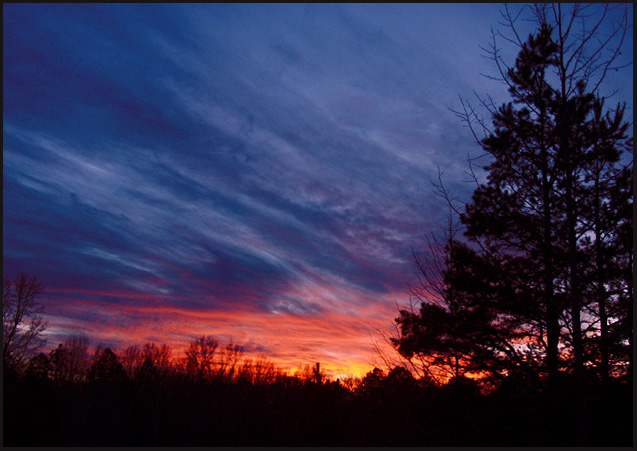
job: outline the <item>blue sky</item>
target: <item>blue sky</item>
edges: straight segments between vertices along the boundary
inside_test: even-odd
[[[236,340],[283,363],[340,362],[350,370],[369,363],[373,330],[391,324],[398,304],[407,303],[406,285],[416,280],[410,252],[446,219],[445,203],[434,195],[431,183],[442,170],[447,188],[467,200],[473,185],[466,183],[467,157],[481,153],[461,121],[449,110],[459,108],[458,95],[471,99],[474,91],[493,96],[497,103],[507,99],[505,87],[480,75],[496,69],[482,51],[499,19],[499,4],[209,5],[120,4],[100,5],[4,5],[3,13],[3,276],[25,272],[39,276],[47,290],[44,296],[52,345],[69,333],[80,332],[117,347],[148,341],[182,344],[203,333]],[[632,122],[632,68],[611,75],[605,89],[621,89],[614,99],[627,101]],[[632,29],[626,53],[632,55]],[[505,45],[505,55],[516,56]]]

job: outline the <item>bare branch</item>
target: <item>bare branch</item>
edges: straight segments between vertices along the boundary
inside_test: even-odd
[[[3,361],[18,365],[27,357],[43,346],[45,341],[41,336],[47,325],[42,316],[43,306],[37,301],[37,297],[43,292],[43,286],[35,276],[30,277],[25,274],[20,274],[12,281],[7,279],[3,279]]]

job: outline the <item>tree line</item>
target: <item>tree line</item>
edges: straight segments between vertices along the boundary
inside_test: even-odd
[[[72,383],[122,383],[133,382],[147,378],[178,377],[190,382],[243,382],[259,385],[295,379],[301,382],[326,382],[330,380],[318,364],[301,366],[294,374],[277,366],[265,356],[254,358],[245,358],[242,346],[231,341],[222,347],[218,338],[211,335],[203,335],[191,341],[182,356],[174,356],[172,347],[165,343],[160,345],[149,342],[142,346],[132,345],[120,351],[98,344],[91,353],[89,349],[89,338],[84,335],[72,335],[48,353],[41,352],[25,360],[19,366],[5,360],[5,366],[17,376],[47,380],[57,384]],[[346,378],[349,387],[353,387],[359,380],[353,377]]]
[[[26,360],[21,371],[15,366],[5,366],[3,384],[3,444],[7,446],[448,446],[478,446],[569,445],[577,440],[573,426],[573,392],[562,392],[557,400],[514,380],[486,393],[478,381],[464,377],[453,378],[443,385],[426,378],[416,378],[401,365],[385,370],[375,368],[360,379],[332,380],[322,372],[319,365],[307,365],[292,376],[265,359],[239,360],[232,355],[210,351],[218,342],[213,336],[203,336],[193,340],[182,357],[172,358],[169,346],[148,343],[142,347],[132,346],[120,352],[97,346],[93,353],[87,353],[87,337],[71,336],[48,354],[41,352]],[[612,385],[602,390],[594,390],[587,394],[587,420],[597,422],[585,435],[589,445],[627,445],[632,441],[631,391],[626,385]],[[228,344],[223,349],[235,350],[237,346]]]

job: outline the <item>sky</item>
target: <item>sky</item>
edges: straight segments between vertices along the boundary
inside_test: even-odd
[[[495,65],[482,52],[500,18],[501,4],[211,4],[3,5],[3,276],[36,275],[46,289],[41,298],[48,324],[46,335],[50,348],[76,332],[120,350],[132,344],[169,343],[177,353],[190,341],[203,334],[244,345],[248,357],[266,356],[284,369],[319,362],[332,374],[365,374],[378,361],[373,342],[383,343],[378,331],[389,331],[400,306],[409,303],[408,285],[417,282],[411,249],[423,250],[426,237],[446,223],[447,209],[432,187],[440,170],[447,189],[467,201],[474,186],[467,181],[467,157],[481,154],[468,129],[451,110],[460,108],[459,96],[475,100],[473,92],[491,95],[496,102],[507,101],[506,88],[480,74],[495,74]],[[627,101],[632,122],[632,67],[610,75],[605,90],[620,89],[614,99]],[[625,54],[632,56],[632,28]],[[504,45],[504,56],[516,56]]]

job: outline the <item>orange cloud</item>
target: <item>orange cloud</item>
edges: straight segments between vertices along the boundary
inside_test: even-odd
[[[378,360],[372,341],[380,338],[377,334],[378,327],[386,330],[397,313],[394,300],[403,293],[366,299],[361,293],[342,284],[319,286],[313,282],[296,286],[292,294],[321,306],[321,312],[307,315],[293,314],[286,310],[277,310],[275,301],[270,311],[256,310],[245,304],[227,302],[224,309],[215,308],[195,310],[166,303],[156,296],[145,296],[143,302],[132,302],[139,294],[119,292],[60,291],[56,293],[64,302],[57,302],[49,318],[50,325],[49,336],[53,341],[72,333],[85,333],[97,343],[104,343],[120,349],[130,345],[149,342],[167,343],[173,347],[176,355],[180,354],[190,341],[201,335],[216,335],[223,343],[231,340],[246,347],[245,358],[267,357],[280,367],[293,372],[301,366],[319,362],[328,375],[347,374],[362,376],[373,368],[373,362]],[[104,298],[131,299],[125,304],[107,302]]]

